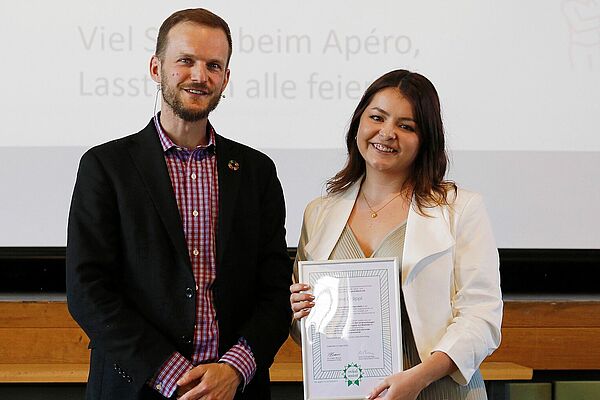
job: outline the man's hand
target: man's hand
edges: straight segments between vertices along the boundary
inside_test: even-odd
[[[210,364],[201,364],[186,373],[177,383],[179,387],[177,391],[177,398],[181,400],[195,400],[199,399],[206,400],[232,400],[242,379],[237,370],[227,363],[212,363]]]
[[[200,381],[194,381],[190,383],[185,385],[180,385],[177,387],[176,394],[176,398],[178,399],[182,397],[185,394],[196,386],[199,382]]]

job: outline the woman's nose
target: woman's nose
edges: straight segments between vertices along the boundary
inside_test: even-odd
[[[391,140],[395,138],[395,134],[393,128],[385,126],[386,127],[382,127],[379,131],[379,135],[382,139],[383,140]]]

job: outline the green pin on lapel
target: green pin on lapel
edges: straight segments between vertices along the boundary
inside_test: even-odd
[[[240,166],[238,162],[234,160],[230,160],[228,163],[228,168],[233,171],[235,171],[239,170]]]

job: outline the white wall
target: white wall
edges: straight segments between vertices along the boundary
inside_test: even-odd
[[[380,74],[401,67],[421,72],[432,80],[440,93],[453,161],[451,175],[462,185],[485,194],[500,247],[571,248],[600,248],[600,218],[595,210],[600,201],[600,123],[600,7],[575,0],[440,1],[269,1],[201,2],[230,22],[234,44],[231,87],[211,119],[219,133],[266,151],[276,160],[288,199],[288,244],[295,246],[304,203],[321,193],[323,181],[343,165],[343,132],[363,89]],[[34,1],[0,3],[0,33],[5,39],[0,74],[3,78],[0,141],[0,246],[64,246],[68,204],[79,157],[90,146],[137,131],[144,126],[152,114],[155,90],[147,72],[159,23],[174,10],[199,5],[197,1],[146,2],[106,0],[102,2],[65,0],[57,2]]]

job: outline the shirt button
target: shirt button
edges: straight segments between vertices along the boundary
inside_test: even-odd
[[[198,211],[196,210],[195,209],[192,213],[193,216],[196,217],[199,215]]]
[[[197,177],[198,176],[194,173],[191,174],[191,179],[196,179]]]
[[[195,287],[196,291],[200,290],[199,289],[199,287],[197,284]]]
[[[158,385],[157,383],[155,387],[156,389],[156,390],[160,391],[162,390],[162,386],[159,382]]]
[[[192,253],[194,256],[198,256],[199,255],[199,251],[196,249],[194,249]]]
[[[194,294],[194,290],[191,288],[186,288],[185,292],[186,296],[186,297],[191,298],[192,298]]]

